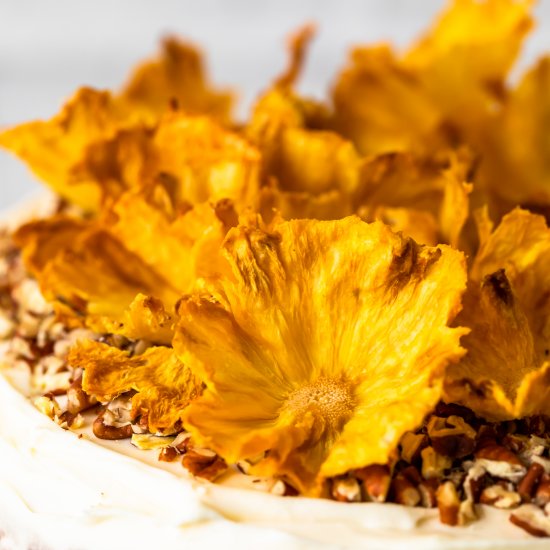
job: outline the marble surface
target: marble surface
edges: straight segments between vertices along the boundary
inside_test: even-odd
[[[132,66],[142,58],[155,52],[160,37],[168,33],[176,33],[201,45],[207,54],[208,65],[214,82],[233,86],[241,94],[239,113],[244,116],[254,98],[270,81],[284,63],[284,40],[287,33],[308,20],[318,23],[318,32],[301,85],[303,92],[319,97],[325,94],[337,69],[343,64],[348,49],[354,44],[390,40],[403,47],[420,32],[431,18],[447,3],[443,0],[157,0],[97,0],[93,1],[55,0],[0,0],[0,127],[53,115],[65,99],[79,86],[85,84],[101,88],[120,86]],[[40,187],[18,160],[0,151],[0,209],[8,207]],[[540,0],[536,9],[540,26],[529,40],[523,58],[524,64],[542,52],[550,50],[550,0]]]

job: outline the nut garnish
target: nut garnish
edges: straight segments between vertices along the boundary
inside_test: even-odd
[[[446,480],[437,490],[436,496],[437,498],[437,504],[439,511],[440,521],[447,525],[455,526],[459,524],[459,520],[460,500],[457,493],[456,488],[452,482]]]
[[[512,490],[504,485],[497,483],[482,490],[480,497],[480,503],[485,504],[492,505],[497,508],[506,509],[512,508],[518,506],[521,502],[521,497],[518,492]]]
[[[195,451],[194,449],[190,449],[183,457],[182,462],[183,466],[192,474],[210,481],[214,480],[224,473],[227,469],[227,463],[213,452],[213,456],[209,456]]]
[[[531,534],[537,537],[550,537],[550,518],[538,506],[531,504],[524,504],[512,513],[510,517],[511,522]]]
[[[388,494],[391,482],[391,477],[389,469],[387,466],[374,464],[355,471],[356,477],[362,481],[364,489],[367,499],[377,502],[384,502]]]
[[[104,422],[104,418],[107,413],[107,409],[103,409],[93,423],[93,432],[95,436],[101,439],[112,440],[128,439],[132,437],[133,433],[131,424],[120,426],[109,425]]]
[[[476,442],[476,431],[461,417],[455,415],[451,415],[447,417],[432,416],[429,420],[426,429],[432,445],[436,452],[442,455],[454,458],[460,458],[471,454],[474,450]]]
[[[421,452],[422,464],[422,476],[426,479],[437,478],[441,478],[446,470],[450,469],[452,465],[452,460],[450,457],[442,455],[436,452],[432,446],[424,448]]]
[[[335,500],[342,502],[359,502],[361,499],[361,489],[357,479],[350,477],[344,477],[342,478],[335,478],[332,483],[332,495]]]

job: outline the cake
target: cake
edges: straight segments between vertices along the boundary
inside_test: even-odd
[[[55,192],[38,213],[30,204],[1,236],[0,328],[4,342],[0,387],[1,516],[0,548],[148,548],[159,545],[411,548],[543,548],[550,531],[550,409],[547,267],[550,257],[550,230],[546,224],[548,170],[545,143],[550,82],[547,58],[542,60],[514,86],[506,78],[531,23],[530,2],[456,0],[423,39],[401,56],[385,46],[357,48],[332,90],[332,105],[302,98],[293,90],[314,28],[304,26],[290,40],[290,64],[258,102],[248,122],[238,126],[230,116],[231,95],[208,84],[196,49],[175,39],[166,40],[162,56],[141,66],[119,94],[82,88],[52,120],[28,123],[0,133],[0,144],[18,154]],[[487,29],[473,37],[471,27]]]

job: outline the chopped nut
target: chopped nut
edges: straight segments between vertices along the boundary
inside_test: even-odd
[[[550,503],[550,477],[548,474],[544,474],[536,490],[534,500],[536,504],[540,506],[544,506]]]
[[[42,413],[49,417],[49,418],[54,419],[58,415],[62,413],[55,399],[46,396],[42,396],[35,399],[34,402],[35,407]]]
[[[468,523],[477,519],[477,514],[475,509],[474,502],[470,500],[465,500],[460,503],[459,512],[458,524],[462,526]]]
[[[193,448],[187,452],[183,457],[182,464],[190,473],[196,476],[212,481],[224,473],[227,469],[227,464],[222,458],[214,454],[214,457],[204,455],[196,452]]]
[[[545,473],[550,474],[550,459],[540,456],[534,455],[532,456],[531,457],[531,463],[536,463],[543,467]]]
[[[162,448],[159,453],[158,460],[164,462],[173,462],[179,455],[178,451],[173,447],[172,446],[169,446]]]
[[[193,447],[193,451],[197,454],[210,459],[214,458],[218,455],[215,452],[209,449],[205,448],[197,447]]]
[[[544,468],[539,464],[535,462],[529,468],[525,476],[518,485],[518,492],[523,502],[531,502],[538,484],[544,472]]]
[[[284,481],[279,479],[274,482],[269,491],[272,494],[279,496],[296,496],[298,493],[295,488],[290,485]]]
[[[126,439],[131,437],[133,433],[131,424],[120,426],[108,425],[104,423],[104,417],[106,413],[106,408],[97,417],[93,424],[93,432],[95,436],[101,439],[112,440]]]
[[[484,481],[487,477],[485,468],[475,461],[468,468],[466,478],[464,479],[463,486],[466,499],[474,503],[478,502],[482,491],[484,487]]]
[[[71,383],[71,385],[67,391],[67,409],[72,414],[77,414],[88,409],[97,404],[97,400],[93,397],[85,393],[82,388],[82,375]]]
[[[511,491],[497,483],[484,489],[480,496],[480,503],[494,506],[494,507],[502,509],[509,509],[518,506],[521,502],[521,496],[515,491]]]
[[[440,478],[444,475],[444,471],[452,467],[452,460],[450,457],[444,456],[436,452],[432,446],[424,448],[421,453],[422,463],[422,475],[425,479]]]
[[[460,501],[454,483],[447,481],[439,486],[436,493],[439,512],[440,521],[447,525],[455,526],[459,524]]]
[[[515,453],[503,446],[497,445],[487,445],[479,449],[475,454],[476,459],[485,459],[500,462],[504,462],[515,465],[523,466],[522,462]]]
[[[342,478],[337,478],[332,481],[332,495],[335,500],[342,502],[357,502],[361,501],[361,489],[357,480],[352,477],[346,477]]]
[[[422,482],[422,477],[416,467],[411,465],[400,471],[400,474],[408,479],[412,484],[416,486]]]
[[[415,506],[420,503],[421,499],[420,493],[413,483],[403,475],[400,473],[391,481],[391,492],[394,502],[407,506]]]
[[[23,312],[21,316],[17,325],[17,333],[21,336],[25,338],[31,339],[36,337],[38,333],[40,324],[40,318],[33,314],[29,312]]]
[[[428,422],[427,427],[427,432],[433,447],[438,454],[454,458],[460,458],[466,456],[474,451],[476,440],[476,431],[459,416],[452,415],[445,418],[436,416],[432,416]]]
[[[69,339],[62,339],[64,340],[59,340],[54,343],[53,351],[55,356],[59,358],[64,360],[67,356],[68,352],[72,345]]]
[[[13,288],[12,295],[14,300],[18,303],[22,310],[30,312],[38,316],[45,315],[52,311],[52,307],[44,298],[41,292],[38,284],[36,280],[30,278],[26,278]]]
[[[180,432],[175,438],[171,445],[180,453],[184,453],[188,450],[190,443],[191,438],[191,434],[187,432]]]
[[[400,442],[401,450],[401,458],[411,464],[415,461],[420,458],[420,453],[422,449],[428,445],[428,437],[424,434],[416,434],[409,431],[403,435]]]
[[[532,535],[539,537],[546,537],[550,536],[550,518],[537,506],[533,504],[524,504],[512,513],[509,520],[515,525],[521,528]]]
[[[526,468],[516,454],[505,447],[498,445],[487,445],[475,452],[476,462],[485,468],[492,476],[516,482],[520,481],[526,473]]]
[[[473,411],[464,406],[452,403],[447,403],[439,402],[436,406],[434,411],[436,416],[441,417],[446,417],[455,416],[463,418],[467,422],[471,424],[476,422],[476,416]]]
[[[6,339],[12,336],[15,329],[15,325],[11,319],[2,311],[0,314],[0,339]]]
[[[126,396],[122,396],[116,399],[115,399],[107,404],[106,409],[104,423],[111,426],[118,427],[122,427],[130,424],[132,420],[131,407],[131,399]]]
[[[361,469],[359,469],[354,472],[356,477],[362,481],[366,497],[369,500],[377,502],[385,502],[391,483],[391,476],[388,466],[373,464]]]
[[[439,484],[437,480],[432,479],[422,481],[417,487],[421,497],[421,506],[428,508],[433,508],[437,506],[437,497],[436,495]]]
[[[10,345],[10,351],[16,358],[33,359],[35,358],[35,354],[32,350],[29,342],[23,338],[19,337],[16,337],[11,340]]]

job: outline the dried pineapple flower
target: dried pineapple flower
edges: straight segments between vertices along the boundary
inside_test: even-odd
[[[446,399],[468,406],[478,414],[490,420],[506,420],[537,414],[550,414],[550,363],[548,359],[550,352],[550,281],[548,277],[548,266],[550,262],[550,231],[542,217],[517,209],[504,217],[500,225],[493,233],[486,218],[481,220],[484,228],[480,235],[481,245],[471,269],[471,278],[464,302],[464,309],[456,322],[471,327],[471,333],[462,340],[469,353],[458,363],[449,367],[445,382]]]
[[[335,85],[333,95],[335,109],[334,126],[346,137],[351,138],[362,153],[381,153],[393,151],[410,151],[429,155],[437,148],[463,142],[478,146],[483,141],[486,128],[502,101],[507,74],[532,23],[529,11],[533,2],[529,0],[454,0],[449,7],[423,39],[402,56],[397,56],[387,46],[354,49],[350,65],[342,72]],[[474,34],[472,29],[484,29]]]
[[[99,186],[95,175],[82,170],[82,163],[86,156],[104,147],[108,150],[111,139],[121,139],[129,130],[134,137],[127,145],[137,156],[141,155],[141,140],[175,101],[180,108],[192,113],[206,113],[223,121],[227,121],[231,98],[227,93],[212,91],[206,83],[199,54],[190,46],[171,39],[165,42],[163,55],[160,59],[138,68],[124,90],[117,95],[83,87],[69,100],[60,113],[48,121],[39,121],[27,123],[8,130],[0,134],[0,145],[18,156],[27,163],[33,172],[66,199],[88,210],[97,210],[105,190]]]
[[[515,89],[511,90],[507,96],[502,111],[482,140],[480,146],[482,153],[479,178],[490,193],[496,216],[502,215],[517,204],[543,214],[549,219],[550,209],[550,140],[548,132],[548,121],[550,117],[550,57],[546,56],[525,74]]]
[[[471,158],[466,150],[448,152],[427,160],[407,153],[393,153],[371,157],[364,165],[361,176],[361,183],[356,192],[353,200],[355,209],[366,222],[379,219],[423,244],[434,245],[440,243],[448,243],[457,248],[461,242],[461,233],[469,214],[469,196],[473,185],[466,183],[467,173],[471,165]]]
[[[136,392],[132,399],[132,417],[145,416],[149,430],[153,433],[157,432],[172,433],[181,420],[182,413],[189,402],[202,392],[202,385],[194,376],[178,359],[172,348],[164,347],[151,347],[141,355],[130,357],[127,352],[95,341],[80,341],[71,349],[68,361],[74,367],[84,368],[82,386],[85,392],[103,402],[109,401],[130,390]]]
[[[257,199],[259,183],[260,155],[256,148],[235,133],[224,129],[210,118],[203,116],[190,116],[182,112],[177,111],[163,116],[152,130],[139,127],[120,132],[110,140],[97,143],[88,147],[80,162],[73,167],[73,173],[80,179],[97,181],[107,196],[116,197],[125,190],[151,186],[160,179],[171,184],[173,197],[178,204],[192,205],[208,200],[230,199],[248,206],[254,205]]]
[[[274,85],[256,102],[250,120],[244,129],[244,135],[261,150],[263,179],[267,184],[260,192],[260,210],[266,219],[271,219],[275,212],[286,218],[301,218],[336,219],[352,213],[349,194],[357,185],[361,162],[352,144],[333,132],[322,129],[326,125],[329,116],[328,109],[320,103],[298,96],[292,88],[300,75],[309,43],[313,36],[314,28],[310,25],[306,25],[293,34],[289,42],[289,63],[282,75],[277,78]]]
[[[215,205],[201,204],[179,216],[161,186],[153,199],[148,199],[141,193],[126,193],[106,211],[101,219],[81,221],[59,216],[47,220],[32,222],[22,227],[16,235],[16,240],[22,247],[27,266],[38,280],[46,298],[54,303],[58,312],[68,319],[80,322],[99,332],[112,332],[134,338],[142,338],[159,343],[170,343],[173,336],[174,306],[181,295],[192,290],[200,278],[214,276],[225,268],[225,263],[219,255],[219,248],[230,224],[231,204],[226,201]]]
[[[130,111],[149,111],[150,120],[155,120],[165,113],[169,104],[174,105],[191,114],[204,114],[225,124],[229,124],[232,120],[230,116],[233,102],[233,94],[227,90],[214,90],[208,81],[201,52],[193,45],[173,37],[169,37],[163,40],[161,55],[157,58],[146,62],[136,68],[121,93],[122,100],[128,104]]]
[[[462,253],[445,246],[434,248],[423,247],[391,231],[381,223],[367,224],[354,217],[332,222],[305,220],[278,223],[270,233],[256,224],[242,225],[230,231],[223,247],[233,272],[207,294],[192,295],[181,300],[178,312],[180,316],[174,346],[182,361],[207,385],[204,394],[187,408],[183,420],[195,438],[231,462],[267,453],[254,470],[259,474],[284,476],[294,485],[309,494],[318,494],[322,477],[335,475],[372,463],[385,463],[404,432],[416,428],[439,398],[444,367],[464,354],[458,340],[465,330],[448,326],[460,309],[460,298],[465,286],[465,267]]]

